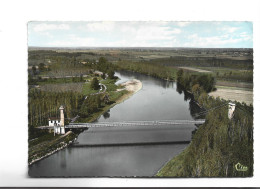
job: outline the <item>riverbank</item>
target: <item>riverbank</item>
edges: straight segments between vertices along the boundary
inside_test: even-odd
[[[191,143],[178,155],[173,158],[169,161],[159,170],[155,176],[160,177],[249,177],[253,176],[253,113],[252,108],[243,104],[237,103],[235,111],[232,119],[228,119],[228,110],[227,106],[217,109],[215,109],[207,114],[205,123],[194,131]],[[227,102],[223,100],[207,97],[208,104],[214,107]],[[247,167],[247,171],[241,172],[234,166],[239,163]]]
[[[33,141],[29,142],[29,148],[28,155],[29,153],[28,161],[29,165],[30,165],[36,162],[53,154],[58,151],[63,149],[70,145],[76,139],[78,135],[72,132],[73,131],[69,131],[64,135],[58,135],[54,136],[50,133],[47,137],[45,136],[44,135],[42,139],[38,139],[35,141]],[[134,79],[121,84],[119,85],[122,87],[120,91],[116,91],[123,94],[117,98],[113,104],[108,105],[104,107],[101,111],[94,113],[88,121],[91,122],[95,121],[97,119],[107,111],[116,105],[126,100],[141,89],[142,87],[142,82],[138,80]],[[40,140],[37,144],[37,140]]]
[[[69,131],[64,135],[57,135],[51,139],[50,139],[47,141],[40,142],[35,144],[30,147],[30,143],[29,141],[28,160],[28,164],[30,165],[36,162],[53,154],[56,152],[65,148],[72,143],[76,139],[77,135],[71,131]]]
[[[124,83],[123,83],[119,85],[125,88],[122,88],[126,90],[129,92],[119,98],[120,99],[116,100],[116,104],[120,103],[126,100],[132,96],[132,95],[136,93],[140,90],[142,89],[142,83],[141,81],[136,79],[131,79],[133,80],[130,80]]]
[[[123,93],[117,98],[116,98],[114,103],[109,105],[107,105],[100,111],[93,114],[90,119],[87,119],[88,122],[92,122],[96,120],[106,112],[110,109],[116,105],[121,103],[128,99],[129,98],[140,90],[142,89],[142,83],[140,80],[132,79],[133,80],[126,81],[126,82],[119,85],[120,86],[124,88],[117,89],[116,93]]]

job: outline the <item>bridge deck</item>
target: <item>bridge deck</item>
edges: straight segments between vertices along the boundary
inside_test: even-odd
[[[199,119],[201,120],[170,120],[152,121],[136,121],[118,122],[107,122],[89,123],[74,123],[67,125],[65,125],[65,128],[72,128],[70,129],[76,128],[74,129],[81,128],[88,128],[107,127],[115,127],[134,126],[157,126],[174,125],[178,125],[197,124],[202,124],[206,121],[203,119]],[[53,129],[53,126],[39,126],[41,127],[36,127],[39,129]]]

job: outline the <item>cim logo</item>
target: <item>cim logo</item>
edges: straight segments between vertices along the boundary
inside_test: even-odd
[[[241,165],[243,164],[237,163],[235,166],[236,170],[239,171],[247,171],[248,169],[248,167],[246,166]]]

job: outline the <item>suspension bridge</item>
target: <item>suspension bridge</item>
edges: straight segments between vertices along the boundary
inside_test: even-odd
[[[81,129],[88,128],[107,127],[120,127],[139,126],[156,126],[175,125],[179,125],[198,124],[202,124],[206,121],[204,119],[201,119],[197,120],[169,120],[151,121],[132,121],[114,122],[106,122],[88,123],[75,123],[63,126],[66,128],[64,129]],[[40,129],[51,129],[54,127],[52,126],[43,126],[39,127],[36,128]]]
[[[157,127],[164,126],[185,125],[200,125],[204,123],[205,123],[205,119],[185,120],[166,120],[146,121],[132,121],[112,122],[106,122],[86,123],[76,123],[72,122],[68,125],[64,125],[64,115],[62,111],[61,114],[63,118],[63,125],[53,126],[40,126],[36,128],[41,129],[54,129],[58,127],[58,129],[64,128],[64,132],[61,134],[65,134],[65,129],[85,129],[89,128],[108,127],[116,127],[147,126],[147,127],[152,126],[159,126]],[[195,114],[194,117],[198,117],[206,114],[210,111],[223,107],[228,105],[229,110],[228,112],[228,116],[231,120],[233,113],[235,109],[235,104],[229,102],[225,102],[225,103],[219,105],[211,108],[210,109],[206,109],[200,112]],[[58,132],[59,135],[62,132]]]

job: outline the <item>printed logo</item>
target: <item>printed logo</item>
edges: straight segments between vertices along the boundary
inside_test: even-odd
[[[238,162],[235,166],[236,170],[239,171],[247,171],[248,169],[248,167],[243,165],[239,163]]]

